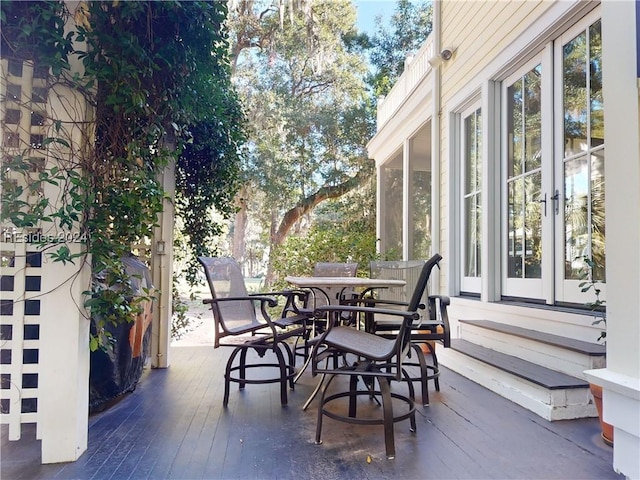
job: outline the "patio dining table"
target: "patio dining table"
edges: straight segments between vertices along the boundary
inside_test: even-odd
[[[374,288],[402,287],[406,285],[405,280],[393,279],[358,277],[337,277],[301,276],[286,276],[284,280],[296,287],[301,288],[317,289],[323,291],[330,303],[336,305],[340,304],[341,296],[341,291],[359,289],[363,291]],[[319,391],[324,380],[324,373],[320,380],[312,393],[303,406],[303,410],[306,410]],[[306,369],[311,358],[310,354],[296,377],[296,381]],[[328,291],[336,291],[335,295],[330,295]]]
[[[299,288],[313,288],[321,290],[329,289],[333,290],[354,289],[358,288],[362,289],[377,288],[400,287],[407,285],[404,280],[394,279],[355,277],[340,277],[298,276],[286,276],[285,281]],[[327,295],[331,302],[339,303],[339,296],[334,297]]]

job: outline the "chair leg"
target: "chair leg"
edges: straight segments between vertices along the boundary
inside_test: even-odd
[[[349,403],[348,412],[349,417],[356,418],[357,400],[357,389],[358,377],[354,375],[350,377]]]
[[[288,366],[295,367],[295,350],[292,350],[290,345],[285,342],[279,342],[274,348],[278,349],[279,345],[286,351],[287,355],[288,362],[285,364],[285,368],[286,372],[285,374],[288,379],[289,383],[289,387],[293,390],[295,389],[294,375],[289,375],[289,371]]]
[[[326,393],[331,383],[335,377],[335,375],[331,375],[324,385],[321,394],[318,408],[317,421],[315,444],[318,445],[322,444],[321,437],[322,426],[324,410],[325,398]],[[326,378],[323,373],[323,380]]]
[[[245,388],[245,382],[241,381],[246,379],[246,360],[248,348],[242,348],[241,350],[239,367],[239,379],[241,380],[239,383],[239,389],[242,390]]]
[[[408,384],[409,397],[412,402],[415,402],[415,391],[410,377],[408,373],[405,369],[402,369],[403,376],[404,376]],[[415,409],[413,405],[409,405],[412,410],[412,413],[410,417],[410,432],[416,432],[417,428],[415,416]]]
[[[382,398],[383,412],[383,417],[385,440],[385,446],[387,459],[395,459],[394,427],[393,410],[390,388],[390,381],[385,378],[378,378]]]
[[[415,351],[419,363],[422,397],[422,402],[423,406],[429,406],[430,402],[429,400],[428,385],[428,377],[429,373],[426,362],[424,353],[421,348],[420,344],[412,343],[412,347]]]
[[[304,411],[308,408],[315,397],[320,390],[320,389],[323,385],[325,378],[325,374],[321,374],[321,377],[319,381],[314,389],[312,393],[308,398],[303,407],[303,411]]]
[[[428,344],[428,346],[430,353],[432,357],[434,372],[434,383],[436,391],[440,391],[439,378],[439,366],[435,349],[431,344]]]
[[[277,357],[280,371],[280,379],[281,401],[281,405],[285,405],[288,403],[287,394],[288,367],[281,349],[276,345],[274,345],[274,351]]]
[[[228,403],[230,386],[231,371],[232,365],[237,355],[245,349],[235,348],[231,354],[226,365],[224,377],[225,379],[225,388],[223,400],[223,406],[227,407]]]

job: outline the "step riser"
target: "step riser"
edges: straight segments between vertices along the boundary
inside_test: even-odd
[[[475,326],[471,324],[461,323],[460,337],[475,344],[526,360],[551,369],[585,380],[584,370],[599,368],[605,368],[605,357],[599,356],[592,356],[520,337]]]
[[[590,417],[597,417],[597,412],[588,388],[579,388],[550,390],[532,383],[449,348],[447,349],[438,349],[438,360],[444,366],[462,375],[550,421]]]

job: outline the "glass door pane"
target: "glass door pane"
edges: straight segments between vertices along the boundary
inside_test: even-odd
[[[481,229],[482,213],[481,207],[482,193],[482,121],[481,112],[479,108],[463,114],[462,127],[462,191],[463,195],[462,202],[463,207],[462,218],[462,256],[464,260],[462,266],[462,291],[480,293],[482,233]]]
[[[392,167],[384,167],[383,199],[384,205],[383,228],[382,230],[384,235],[381,252],[384,258],[388,260],[397,260],[402,258],[402,219],[403,211],[402,207],[403,191],[403,171],[401,167],[396,168]]]
[[[542,158],[542,64],[537,64],[509,82],[506,88],[506,201],[506,229],[503,239],[505,262],[505,276],[503,288],[503,295],[539,299],[542,291],[542,207],[541,200]]]
[[[565,267],[556,270],[561,276],[556,283],[556,299],[561,302],[586,303],[593,300],[580,292],[579,284],[586,271],[585,257],[593,260],[597,267],[591,273],[596,281],[604,281],[605,261],[604,186],[604,161],[605,157],[604,134],[604,108],[602,94],[602,68],[600,19],[571,32],[562,38],[558,53],[561,58],[562,104],[562,167],[560,177],[563,182],[560,190],[563,194],[563,215],[558,215],[558,256],[556,263]]]

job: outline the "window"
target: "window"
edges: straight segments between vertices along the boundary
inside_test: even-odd
[[[30,144],[31,148],[36,149],[43,149],[44,147],[44,135],[36,134],[31,134],[30,137]]]
[[[381,214],[382,228],[384,234],[381,238],[381,252],[386,259],[393,260],[402,259],[403,249],[403,231],[402,227],[403,209],[403,179],[402,156],[400,155],[387,164],[384,165],[380,171],[382,181],[383,203]]]
[[[45,120],[45,115],[41,113],[37,112],[31,112],[31,126],[44,126]]]
[[[605,186],[604,165],[605,161],[604,108],[602,93],[602,43],[600,18],[592,16],[567,32],[559,39],[555,48],[557,79],[557,90],[562,93],[557,97],[556,110],[562,117],[555,120],[562,130],[557,133],[555,156],[558,160],[555,173],[557,178],[561,179],[557,186],[559,194],[559,213],[556,218],[556,259],[558,279],[556,283],[555,293],[557,300],[575,303],[584,303],[585,299],[579,288],[580,275],[584,268],[583,257],[592,258],[597,267],[593,272],[594,280],[605,281],[605,220],[604,198]],[[606,298],[606,287],[602,285],[601,298]]]
[[[8,124],[19,124],[20,120],[21,114],[20,110],[16,109],[7,109],[5,113],[5,123]]]
[[[11,84],[7,84],[7,88],[6,93],[7,99],[13,101],[20,101],[21,99],[21,85]]]
[[[502,170],[502,296],[541,300],[548,304],[576,303],[584,304],[587,300],[578,285],[584,264],[582,257],[592,257],[598,266],[595,280],[604,280],[605,233],[604,224],[604,169],[605,151],[602,88],[601,30],[598,12],[594,11],[551,43],[535,58],[502,82]]]
[[[32,101],[38,103],[46,103],[48,98],[48,90],[47,88],[39,87],[33,87],[32,96]]]
[[[461,161],[462,223],[461,227],[462,237],[462,280],[461,291],[480,293],[482,233],[481,229],[482,211],[481,203],[482,197],[482,120],[480,108],[474,107],[461,114],[461,125]]]
[[[604,239],[605,235],[604,214],[604,116],[602,90],[601,30],[599,20],[562,46],[563,104],[563,133],[564,219],[563,239],[565,247],[564,251],[565,279],[579,279],[582,256],[592,257],[598,267],[595,273],[598,280],[604,280]]]
[[[541,278],[541,205],[538,201],[541,189],[541,132],[542,128],[541,107],[541,82],[542,66],[538,64],[515,80],[507,89],[507,245],[508,256],[507,271],[508,278]]]
[[[17,132],[13,132],[9,130],[5,130],[4,133],[4,146],[12,148],[16,148],[20,146],[20,137],[18,133]]]
[[[9,74],[10,74],[17,77],[22,77],[23,71],[23,65],[22,61],[13,59],[12,59],[8,61],[8,70]]]

